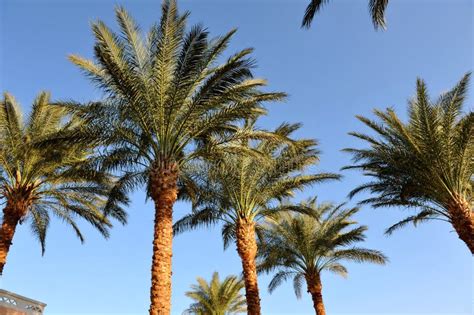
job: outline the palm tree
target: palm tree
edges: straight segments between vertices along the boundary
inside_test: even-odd
[[[241,291],[244,287],[244,282],[235,276],[229,276],[225,278],[223,282],[220,281],[218,272],[214,272],[210,283],[201,277],[197,278],[198,285],[191,285],[191,291],[186,292],[186,296],[196,301],[182,314],[209,315],[225,315],[236,314],[246,312],[246,303],[245,298],[241,293]]]
[[[358,208],[344,209],[343,205],[335,206],[329,204],[317,205],[316,197],[293,207],[304,209],[312,209],[299,214],[281,213],[273,217],[269,217],[265,223],[262,238],[258,259],[259,263],[259,271],[269,273],[277,270],[268,287],[270,293],[284,281],[293,278],[294,289],[297,299],[301,297],[302,282],[306,281],[307,291],[311,294],[316,315],[326,315],[322,294],[321,272],[328,271],[347,277],[347,269],[340,263],[345,260],[359,263],[368,262],[384,265],[387,259],[380,251],[351,246],[351,245],[365,240],[365,232],[368,227],[359,225],[351,217],[359,210]]]
[[[70,103],[65,105],[79,113],[88,123],[86,134],[100,141],[104,149],[101,166],[104,170],[120,171],[121,177],[110,196],[110,201],[115,199],[114,193],[126,193],[144,184],[155,206],[155,218],[152,265],[151,271],[150,314],[169,314],[171,306],[171,267],[173,230],[172,225],[173,206],[178,197],[179,188],[185,186],[182,175],[189,162],[204,156],[212,156],[220,144],[208,140],[219,133],[221,143],[244,135],[235,136],[231,124],[244,118],[254,118],[266,112],[261,102],[278,100],[284,97],[284,93],[263,93],[258,90],[266,81],[253,78],[251,70],[255,62],[248,57],[252,49],[245,49],[231,56],[223,63],[217,63],[235,31],[211,40],[207,31],[199,24],[186,32],[187,13],[179,14],[175,0],[164,0],[162,7],[162,16],[159,24],[152,26],[146,37],[142,37],[137,25],[125,10],[120,7],[115,10],[120,30],[119,34],[113,33],[101,20],[93,23],[95,62],[74,55],[70,57],[71,61],[80,67],[106,94],[105,101],[83,105]]]
[[[385,11],[388,5],[389,0],[369,0],[369,9],[375,29],[381,28],[384,29],[386,28],[385,15]],[[310,3],[307,7],[303,19],[302,23],[302,27],[308,28],[310,27],[315,15],[320,11],[323,5],[329,2],[329,0],[310,0]]]
[[[274,131],[275,139],[270,138],[246,143],[250,151],[257,152],[253,154],[243,154],[226,153],[212,161],[205,167],[200,177],[194,176],[194,191],[190,195],[195,196],[193,212],[175,223],[175,231],[179,232],[203,225],[208,225],[219,221],[223,222],[222,234],[225,249],[234,240],[241,259],[245,284],[248,314],[256,315],[260,314],[260,302],[257,278],[256,262],[257,248],[256,236],[259,232],[259,222],[268,215],[285,209],[273,206],[274,201],[292,196],[293,192],[315,183],[339,178],[338,175],[325,173],[317,174],[305,174],[304,170],[318,160],[318,152],[315,148],[315,140],[292,140],[288,137],[299,128],[298,124],[283,124]],[[255,128],[251,125],[244,128]]]
[[[353,155],[354,165],[346,167],[346,169],[360,169],[373,179],[351,191],[351,197],[362,191],[369,191],[375,196],[361,202],[371,204],[375,207],[390,206],[405,206],[420,210],[386,230],[388,234],[409,223],[415,224],[429,220],[442,220],[451,223],[461,240],[465,242],[472,254],[474,251],[473,177],[474,171],[474,112],[463,114],[462,110],[467,91],[470,74],[466,74],[457,85],[434,102],[430,102],[425,83],[419,78],[417,82],[417,96],[409,102],[408,109],[409,118],[407,123],[402,122],[392,108],[384,111],[374,110],[381,123],[359,116],[358,119],[375,131],[377,137],[354,132],[350,134],[369,143],[369,148],[361,149],[345,149]]]
[[[85,240],[75,221],[75,217],[81,217],[91,224],[106,237],[111,224],[100,209],[105,205],[106,197],[111,187],[108,176],[91,168],[86,162],[91,151],[87,146],[79,144],[73,146],[58,143],[53,147],[39,147],[40,142],[44,141],[61,131],[76,128],[77,121],[66,116],[66,112],[58,107],[49,104],[49,94],[43,91],[36,98],[26,124],[22,120],[22,115],[18,105],[12,95],[5,93],[0,105],[0,198],[4,200],[2,223],[0,230],[0,274],[2,274],[17,226],[26,221],[30,223],[33,232],[41,243],[43,254],[45,249],[46,234],[51,214],[71,225],[80,240]],[[110,214],[124,224],[126,219],[123,210],[116,205],[112,205]]]

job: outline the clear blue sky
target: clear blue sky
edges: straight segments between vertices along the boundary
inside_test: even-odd
[[[284,120],[304,123],[300,136],[319,138],[322,153],[319,170],[337,171],[350,160],[340,149],[357,144],[346,133],[353,130],[363,130],[353,115],[359,114],[370,115],[371,108],[392,106],[405,117],[406,101],[413,94],[417,75],[425,78],[433,97],[452,87],[465,72],[472,70],[473,54],[473,1],[466,0],[391,0],[387,12],[388,28],[387,32],[375,32],[372,27],[365,0],[335,0],[318,15],[312,28],[308,31],[298,28],[307,0],[188,0],[180,2],[180,8],[192,10],[191,23],[202,22],[216,36],[237,26],[239,30],[228,52],[250,46],[256,49],[254,56],[258,62],[257,74],[268,79],[270,88],[287,92],[290,96],[285,104],[270,104],[270,115],[261,121],[264,127],[275,126]],[[26,226],[19,226],[0,287],[48,303],[46,314],[146,314],[149,302],[153,207],[144,201],[144,193],[136,192],[129,210],[129,224],[115,227],[109,240],[105,240],[84,224],[87,242],[82,246],[68,227],[57,221],[51,225],[45,257],[41,257],[40,248]],[[389,237],[383,236],[383,230],[405,214],[404,210],[364,208],[358,216],[359,221],[370,226],[366,246],[381,250],[390,257],[390,264],[384,267],[369,265],[349,265],[350,277],[346,279],[324,274],[324,295],[328,314],[473,314],[473,260],[466,247],[447,224],[432,222],[416,229],[409,227]],[[50,90],[55,99],[71,98],[82,101],[97,98],[101,95],[65,58],[69,52],[91,57],[93,41],[89,23],[97,17],[116,28],[113,9],[116,3],[124,4],[145,29],[160,18],[160,1],[58,1],[0,0],[0,90],[12,92],[27,111],[35,94],[43,89]],[[218,227],[205,231],[192,232],[175,237],[173,275],[173,314],[179,314],[191,302],[183,295],[196,276],[210,277],[214,270],[223,275],[240,272],[240,262],[234,248],[223,251]],[[306,295],[302,300],[295,299],[291,283],[284,284],[271,295],[267,294],[268,277],[262,276],[260,280],[263,314],[314,314],[310,300]],[[344,201],[348,191],[363,180],[358,172],[344,172],[343,182],[315,186],[300,197],[317,194],[321,200]],[[180,203],[175,206],[176,218],[189,211],[190,205]],[[472,93],[467,105],[472,109]]]

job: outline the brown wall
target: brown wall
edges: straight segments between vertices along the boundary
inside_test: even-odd
[[[0,315],[28,315],[24,312],[20,311],[9,308],[3,307],[5,306],[0,306]]]

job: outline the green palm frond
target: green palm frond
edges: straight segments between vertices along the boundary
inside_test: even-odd
[[[369,8],[372,19],[373,24],[376,30],[377,29],[379,28],[386,29],[385,14],[386,9],[388,5],[389,0],[370,0],[369,3]]]
[[[416,227],[420,223],[430,220],[435,220],[448,221],[447,219],[443,219],[442,217],[435,209],[426,208],[425,209],[412,216],[409,216],[386,229],[385,234],[390,235],[397,230],[406,226],[411,223]]]
[[[196,280],[199,283],[191,286],[191,291],[186,292],[186,296],[196,301],[182,314],[213,315],[228,315],[242,313],[246,312],[246,303],[245,298],[242,293],[242,289],[244,288],[244,282],[235,276],[227,276],[221,283],[218,273],[214,272],[211,280],[209,283],[201,277]]]
[[[290,271],[291,272],[285,271],[280,271],[276,273],[275,274],[270,282],[268,286],[268,291],[271,293],[280,285],[284,282],[288,280],[290,277],[294,276],[294,273]]]

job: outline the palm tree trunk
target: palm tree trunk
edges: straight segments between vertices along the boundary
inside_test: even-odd
[[[311,294],[316,315],[326,315],[322,294],[322,283],[320,277],[320,275],[316,273],[312,275],[306,276],[308,291]]]
[[[236,228],[236,234],[237,250],[242,262],[246,294],[247,308],[248,315],[260,315],[261,311],[257,275],[256,261],[257,247],[255,232],[255,223],[241,218],[237,223]]]
[[[165,315],[170,314],[171,308],[171,292],[172,258],[173,221],[172,217],[174,204],[177,199],[177,194],[178,190],[177,186],[178,170],[176,164],[163,164],[153,168],[150,174],[150,193],[155,205],[154,237],[153,244],[153,252],[151,272],[151,285],[150,296],[151,302],[149,311],[150,315]]]
[[[464,198],[459,197],[453,199],[448,205],[448,211],[453,226],[457,233],[459,238],[464,241],[467,246],[474,256],[474,216],[473,212],[470,207],[469,203]]]
[[[24,212],[19,209],[12,202],[8,201],[3,211],[3,220],[2,225],[0,231],[0,275],[2,275],[7,260],[7,256],[15,233],[16,228]]]

